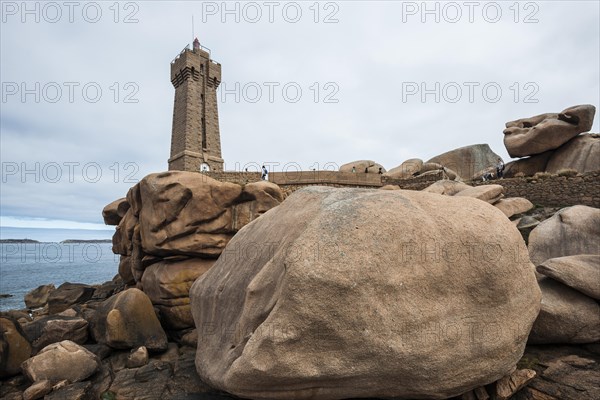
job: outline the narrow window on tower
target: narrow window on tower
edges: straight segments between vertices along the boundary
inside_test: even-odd
[[[201,118],[201,130],[202,144],[202,148],[203,150],[207,149],[206,134],[206,128],[205,119],[203,118]]]

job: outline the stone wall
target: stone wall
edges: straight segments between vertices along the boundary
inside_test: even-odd
[[[238,172],[216,171],[212,171],[208,172],[201,173],[219,181],[224,182],[229,182],[244,185],[248,183],[256,182],[261,180],[261,173],[257,172]]]
[[[585,205],[600,208],[600,171],[594,171],[579,176],[571,177],[544,174],[537,177],[514,178],[495,180],[484,182],[466,182],[474,186],[489,184],[501,184],[505,189],[505,197],[522,197],[526,198],[536,205],[551,207],[563,207],[575,205]]]
[[[441,170],[436,171],[432,171],[422,175],[413,178],[407,179],[400,179],[382,176],[382,185],[398,185],[401,189],[410,190],[421,190],[429,186],[438,180],[447,179],[446,174]]]
[[[372,187],[377,188],[382,186],[381,179],[381,175],[377,174],[330,171],[289,171],[287,172],[276,172],[269,174],[269,181],[281,186],[290,185],[327,185],[336,187],[337,185],[355,187]]]
[[[471,185],[476,186],[488,184],[501,184],[505,189],[505,197],[525,197],[535,204],[550,207],[563,207],[579,204],[600,208],[600,170],[573,177],[544,174],[537,177],[514,178],[495,180],[485,182],[477,181],[465,182]],[[273,173],[269,174],[269,180],[279,185],[287,196],[294,191],[305,186],[320,185],[336,187],[378,188],[387,185],[399,185],[402,189],[411,190],[422,190],[434,182],[446,178],[442,170],[409,179],[396,179],[376,174],[354,173],[346,173],[334,171],[299,171],[297,172]],[[259,181],[261,174],[256,172],[207,172],[206,175],[218,180],[242,184]]]

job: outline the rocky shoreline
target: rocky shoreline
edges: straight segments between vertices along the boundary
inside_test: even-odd
[[[279,186],[265,181],[241,185],[217,181],[202,174],[172,171],[149,175],[102,211],[106,224],[116,226],[112,251],[120,256],[119,272],[112,281],[96,286],[73,283],[40,286],[24,296],[27,309],[0,312],[0,399],[61,399],[212,399],[235,398],[276,399],[349,399],[353,398],[547,400],[600,398],[600,312],[598,282],[600,271],[600,209],[581,205],[553,208],[536,206],[524,197],[506,197],[502,185],[471,186],[461,181],[459,173],[449,170],[445,177],[421,191],[408,191],[392,185],[377,189],[305,187],[286,197]],[[527,137],[534,124],[550,131],[554,146],[562,146],[584,129],[575,127],[591,109],[575,107],[562,112],[509,123],[506,143],[519,155],[527,153]],[[409,169],[414,176],[422,173],[424,164],[412,160],[393,174]],[[494,156],[483,158],[483,170],[493,168]],[[379,173],[381,166],[368,164],[366,173]]]

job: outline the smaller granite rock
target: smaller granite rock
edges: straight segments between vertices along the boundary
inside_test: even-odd
[[[527,229],[531,229],[537,226],[540,222],[536,219],[530,216],[523,216],[519,221],[517,225],[518,230]]]
[[[400,165],[387,171],[384,175],[392,178],[401,179],[405,179],[410,178],[416,175],[420,172],[423,165],[423,160],[416,158],[405,161]]]
[[[121,255],[119,265],[118,272],[125,284],[130,285],[134,285],[135,281],[132,270],[131,263],[131,256],[127,256]]]
[[[145,346],[141,346],[131,352],[127,359],[126,364],[126,368],[139,368],[148,363],[148,352]]]
[[[78,344],[83,344],[87,341],[88,335],[88,323],[85,319],[78,317],[68,317],[55,315],[57,316],[51,316],[43,317],[27,324],[23,325],[23,329],[26,334],[28,339],[32,344],[34,353],[36,353],[47,345],[65,340],[69,340]]]
[[[105,225],[118,225],[125,214],[130,207],[129,203],[127,202],[126,198],[122,198],[112,202],[103,208],[102,214],[104,221]]]
[[[115,399],[139,399],[158,400],[166,397],[162,396],[173,375],[173,368],[171,364],[164,362],[155,360],[151,360],[148,364],[140,368],[130,369],[123,369],[116,373],[113,381],[110,386],[109,391],[115,395]]]
[[[427,161],[426,164],[431,163],[439,164],[446,168],[455,172],[460,178],[469,179],[478,172],[487,168],[496,166],[501,157],[492,151],[488,144],[476,144],[455,149],[439,155]]]
[[[0,317],[0,378],[10,377],[19,373],[21,363],[30,357],[32,351],[31,346],[27,339],[18,322],[11,318],[7,317]]]
[[[514,221],[524,240],[528,244],[529,242],[529,236],[531,232],[540,222],[533,217],[526,215],[518,219],[518,221]]]
[[[92,286],[81,284],[77,284],[65,282],[49,294],[48,301],[48,314],[56,314],[66,310],[75,304],[82,303],[90,299],[93,295],[95,290]]]
[[[422,174],[430,171],[436,171],[441,170],[444,168],[441,164],[430,162],[426,162],[428,163],[423,163],[421,168],[419,172]]]
[[[380,190],[399,190],[401,189],[400,186],[396,185],[385,185],[381,187]]]
[[[129,208],[117,226],[114,234],[112,238],[112,249],[113,253],[123,255],[131,255],[132,249],[132,241],[135,227],[138,223],[138,218],[134,213],[133,208]]]
[[[87,378],[97,371],[100,366],[100,361],[95,355],[83,347],[71,341],[66,340],[61,342],[52,344],[44,348],[36,355],[25,361],[22,365],[23,372],[31,381],[35,382],[43,380],[57,381],[66,380],[72,383],[81,381]]]
[[[536,371],[529,369],[523,369],[521,370],[517,370],[510,374],[502,378],[495,383],[495,392],[492,397],[493,400],[507,400],[524,387],[536,376]]]
[[[44,396],[52,391],[53,383],[49,380],[42,380],[32,384],[29,388],[24,391],[23,396],[23,400],[34,400],[43,398]]]
[[[459,182],[448,180],[441,180],[436,182],[421,191],[427,192],[450,196],[453,196],[462,191],[471,188],[469,185]]]
[[[563,208],[534,228],[529,237],[529,244],[528,248],[532,263],[537,266],[549,259],[564,256],[584,254],[600,254],[600,209],[581,205]]]
[[[506,163],[503,175],[504,178],[512,178],[521,173],[524,176],[532,176],[539,172],[545,172],[548,161],[554,152],[552,150],[543,153],[520,159]]]
[[[574,343],[572,344],[592,343],[600,340],[600,305],[593,299],[550,278],[543,278],[538,282],[542,293],[541,309],[530,333],[529,344]]]
[[[167,338],[154,311],[152,304],[148,296],[138,289],[132,288],[116,294],[98,306],[92,318],[91,327],[92,334],[98,343],[102,343],[116,349],[129,349],[141,346],[145,346],[149,351],[164,351],[167,347]]]
[[[386,172],[385,168],[381,165],[371,160],[359,160],[342,165],[339,169],[340,172],[345,172],[368,173],[379,173],[380,169],[382,173]]]
[[[55,285],[51,284],[40,286],[27,293],[24,298],[24,301],[28,309],[32,309],[44,307],[48,302],[49,296],[51,292],[55,290]]]
[[[57,389],[53,389],[51,393],[45,396],[44,400],[85,400],[89,398],[89,391],[92,385],[91,382],[85,381],[87,382],[80,382],[63,386],[63,387]]]
[[[577,136],[566,143],[556,150],[549,159],[546,168],[546,172],[555,173],[565,169],[572,169],[580,173],[595,171],[600,169],[600,135],[596,134],[585,134]]]
[[[509,218],[515,215],[524,213],[534,208],[534,205],[528,200],[524,198],[518,197],[512,198],[503,198],[496,202],[494,206],[501,210],[505,215]]]
[[[233,206],[232,229],[238,230],[269,210],[277,206],[283,201],[284,197],[283,193],[279,186],[269,181],[261,181],[257,182],[249,183],[244,186],[240,197],[245,200]]]
[[[210,269],[216,260],[192,258],[191,259],[170,261],[166,260],[153,264],[145,270],[142,279],[144,290],[152,302],[160,311],[161,319],[164,325],[171,329],[183,329],[193,327],[194,325],[190,307],[189,290],[196,279]]]
[[[493,204],[497,202],[503,197],[504,187],[500,185],[492,184],[490,185],[485,185],[473,187],[468,188],[457,193],[455,196],[462,197],[472,197]]]
[[[548,259],[536,268],[539,273],[549,277],[566,285],[597,300],[600,300],[600,255],[575,255]]]

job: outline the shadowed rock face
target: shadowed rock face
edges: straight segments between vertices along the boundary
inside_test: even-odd
[[[600,170],[600,135],[594,134],[584,134],[575,137],[555,151],[550,158],[546,167],[546,172],[555,173],[563,169],[573,169],[581,173]]]
[[[560,113],[548,113],[508,122],[504,131],[504,143],[510,157],[523,157],[542,153],[557,148],[579,134],[590,130],[592,126],[596,108],[592,105],[580,105],[565,109]]]
[[[21,372],[20,365],[29,358],[32,352],[31,346],[26,338],[25,334],[16,320],[6,317],[0,317],[0,378],[6,378],[17,374]]]
[[[362,397],[443,399],[485,385],[510,373],[521,356],[530,328],[539,311],[540,294],[530,261],[514,256],[527,250],[518,231],[500,210],[478,199],[445,197],[433,193],[312,187],[296,191],[283,204],[246,226],[233,238],[214,266],[194,283],[191,290],[192,311],[198,331],[196,366],[200,377],[214,387],[242,397],[257,399],[338,399]],[[477,254],[468,257],[466,245]]]

